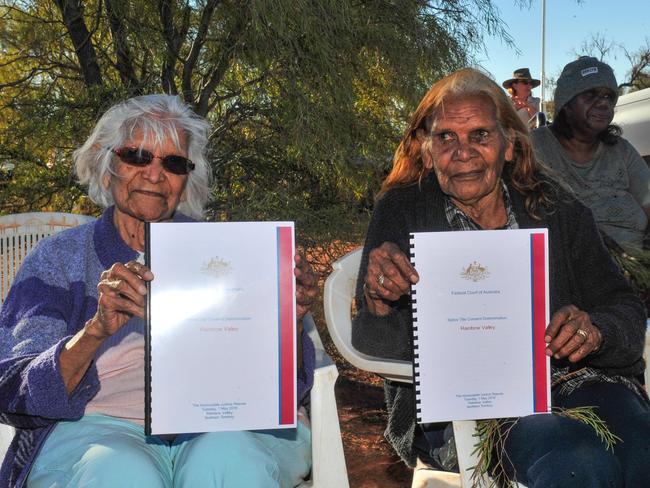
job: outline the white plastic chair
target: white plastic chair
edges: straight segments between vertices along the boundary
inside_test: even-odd
[[[355,293],[362,249],[358,248],[333,263],[333,271],[325,282],[324,297],[325,317],[330,335],[335,345],[343,357],[354,366],[360,369],[372,372],[391,380],[412,383],[413,366],[410,361],[376,358],[357,351],[351,344],[351,317],[352,303]],[[475,422],[466,421],[462,422],[454,422],[454,432],[459,461],[459,466],[462,476],[458,474],[432,470],[416,470],[412,486],[454,486],[471,487],[470,478],[473,472],[467,470],[476,464],[476,459],[471,456],[474,442],[472,436],[475,426]]]
[[[0,270],[0,289],[2,303],[6,296],[17,271],[28,252],[32,249],[41,238],[81,224],[93,221],[95,217],[66,213],[44,212],[21,213],[0,217],[0,253],[1,257]]]
[[[334,388],[338,373],[336,366],[325,351],[312,317],[309,313],[303,320],[303,326],[314,343],[316,351],[316,368],[313,387],[310,394],[311,412],[312,460],[312,468],[311,479],[301,484],[301,488],[349,488],[346,466],[340,429]]]
[[[303,325],[315,345],[316,353],[316,367],[313,387],[310,393],[311,410],[312,462],[311,478],[300,485],[301,488],[345,488],[349,487],[334,390],[335,383],[338,376],[337,368],[325,351],[311,315],[307,315],[303,320]],[[3,302],[16,273],[26,255],[39,239],[71,227],[95,220],[95,218],[81,215],[61,213],[26,213],[0,217],[0,264],[2,300]],[[0,423],[0,459],[3,458],[14,434],[14,428]]]
[[[391,380],[412,383],[413,366],[410,361],[383,359],[369,356],[358,351],[351,345],[351,312],[352,302],[355,294],[357,277],[359,269],[362,249],[358,248],[333,263],[333,271],[326,280],[324,294],[325,317],[329,332],[335,345],[343,357],[354,366],[360,369],[372,372]],[[475,441],[474,436],[476,421],[454,421],[453,426],[460,474],[428,469],[415,469],[411,488],[428,488],[458,487],[467,488],[475,486],[471,480],[473,473],[472,468],[478,464],[478,457],[473,453]],[[489,481],[485,479],[482,484],[488,486]]]

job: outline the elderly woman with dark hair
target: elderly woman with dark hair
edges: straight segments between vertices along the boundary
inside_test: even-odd
[[[410,285],[418,281],[418,272],[409,262],[409,233],[424,231],[479,231],[485,229],[548,228],[549,244],[551,320],[546,331],[547,353],[551,358],[553,382],[553,404],[558,407],[597,406],[597,413],[621,440],[610,452],[592,429],[579,421],[556,415],[537,415],[519,419],[507,434],[503,469],[513,478],[531,487],[642,487],[648,483],[650,461],[650,404],[636,377],[645,370],[642,357],[645,329],[645,310],[605,250],[590,211],[552,181],[534,157],[526,128],[504,93],[492,80],[476,70],[465,68],[435,83],[420,103],[395,154],[393,168],[382,187],[368,231],[361,262],[357,292],[358,313],[353,322],[352,341],[356,348],[370,355],[409,360],[413,357]],[[420,461],[439,467],[447,464],[444,424],[416,424],[413,386],[386,380],[385,387],[389,419],[385,437],[411,467]]]
[[[144,348],[143,325],[145,285],[154,275],[143,264],[144,222],[183,221],[201,218],[210,191],[210,172],[206,154],[208,124],[177,97],[163,95],[135,97],[110,108],[99,121],[84,145],[73,154],[80,183],[88,186],[90,198],[107,209],[98,220],[42,240],[21,266],[0,314],[0,419],[18,429],[0,472],[0,485],[15,487],[127,487],[249,487],[296,486],[310,470],[310,433],[304,416],[295,430],[193,434],[168,439],[144,435]],[[305,314],[317,291],[316,279],[308,264],[296,255],[298,320]],[[298,402],[303,401],[313,379],[314,351],[308,337],[303,333],[301,362],[298,369]]]
[[[601,230],[620,244],[641,248],[647,231],[650,217],[650,169],[636,150],[622,137],[620,128],[611,124],[617,99],[618,86],[611,67],[591,57],[582,57],[565,66],[557,82],[554,99],[555,103],[555,116],[552,125],[537,129],[531,136],[537,158],[555,170],[584,204],[591,209]]]

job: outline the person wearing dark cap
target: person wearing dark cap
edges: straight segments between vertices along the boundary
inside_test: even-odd
[[[540,85],[540,80],[533,79],[528,68],[521,68],[513,71],[513,77],[503,82],[502,85],[510,95],[513,104],[521,120],[529,127],[533,125],[537,114],[540,109],[540,99],[532,96],[532,89]]]
[[[621,128],[611,124],[618,95],[618,87],[612,68],[608,65],[592,57],[583,56],[565,66],[558,80],[554,96],[555,108],[553,125],[538,128],[532,134],[533,147],[537,157],[556,171],[583,203],[591,209],[601,231],[623,246],[642,248],[650,217],[650,170],[637,151],[622,136]]]

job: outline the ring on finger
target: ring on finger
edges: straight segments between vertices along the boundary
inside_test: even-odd
[[[377,276],[377,281],[380,287],[384,285],[385,277],[383,273],[382,273]]]
[[[575,335],[579,335],[583,340],[583,342],[587,340],[588,338],[588,334],[585,330],[578,328],[580,329],[576,330]]]
[[[367,286],[367,283],[364,283],[363,286],[363,290],[372,298],[376,298],[379,296],[378,293],[370,289],[371,288]]]

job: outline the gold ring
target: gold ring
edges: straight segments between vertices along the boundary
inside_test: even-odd
[[[378,293],[372,290],[368,287],[366,283],[363,284],[363,289],[364,293],[367,293],[371,298],[375,298],[379,297]]]
[[[377,277],[377,281],[379,285],[379,286],[383,286],[384,284],[385,277],[383,273]]]
[[[587,340],[588,338],[588,334],[585,330],[581,329],[578,329],[575,333],[575,334],[580,336],[583,338],[583,342]]]

